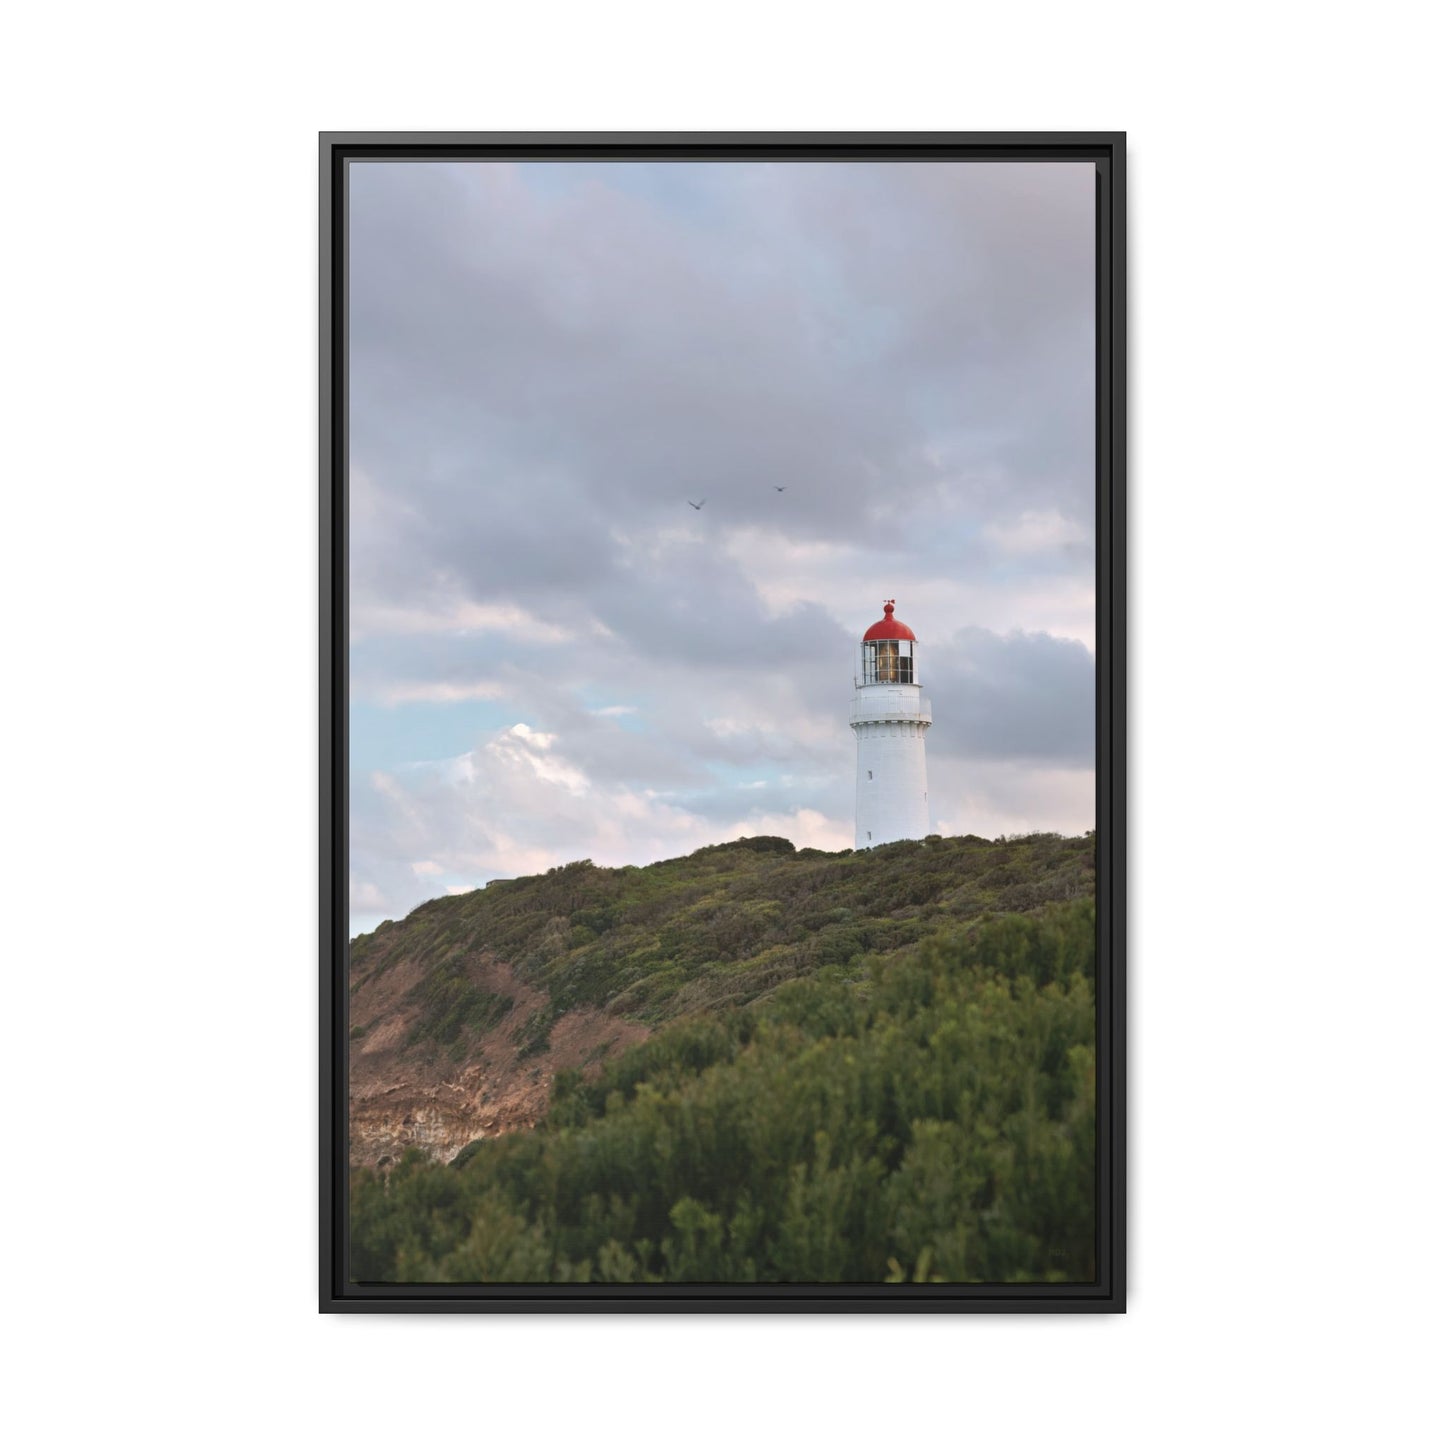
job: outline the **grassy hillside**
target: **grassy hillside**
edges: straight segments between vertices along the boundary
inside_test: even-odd
[[[515,1038],[516,1049],[545,1059],[551,1026],[579,1008],[647,1019],[654,1035],[590,1071],[559,1070],[541,1128],[473,1142],[448,1166],[409,1153],[390,1173],[353,1172],[353,1277],[373,1281],[650,1280],[1074,1280],[1092,1278],[1094,1133],[1093,840],[1039,836],[996,843],[970,837],[897,844],[855,855],[796,852],[783,839],[749,839],[643,869],[604,870],[582,863],[428,905],[353,945],[353,988],[403,964],[413,977],[407,1048],[463,1053],[504,1018],[503,1002],[476,984],[471,961],[482,950],[503,958],[545,1001]]]
[[[525,982],[546,992],[550,1006],[532,1019],[522,1048],[542,1053],[554,1020],[567,1010],[590,1005],[654,1023],[690,1012],[714,1011],[747,1003],[790,979],[833,967],[862,978],[869,958],[886,958],[927,940],[950,938],[963,924],[994,913],[1014,913],[1093,894],[1094,839],[1036,835],[995,843],[971,836],[897,843],[863,852],[828,854],[769,837],[744,839],[645,867],[599,868],[586,861],[423,904],[400,923],[388,922],[351,944],[351,986],[353,994],[402,960],[421,965],[427,976],[408,995],[421,1010],[409,1033],[412,1045],[442,1044],[458,1055],[505,1013],[506,1004],[476,984],[469,965],[484,951],[506,959]]]

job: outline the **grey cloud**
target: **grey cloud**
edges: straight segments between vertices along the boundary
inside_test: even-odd
[[[929,736],[929,753],[967,758],[1020,759],[1079,767],[1091,766],[1094,754],[1095,671],[1093,656],[1081,643],[1040,634],[999,635],[978,629],[966,629],[949,641],[924,651],[924,688],[933,700],[936,723]]]
[[[458,537],[474,514],[500,545],[473,549],[479,587],[505,576],[509,527],[539,505],[556,507],[558,562],[576,565],[570,515],[589,533],[606,520],[658,521],[690,494],[709,493],[714,513],[811,535],[849,535],[869,516],[877,528],[880,481],[900,500],[937,482],[918,446],[931,433],[961,467],[985,456],[1048,454],[1052,429],[1064,428],[1067,447],[1091,400],[1091,290],[1074,286],[1070,306],[1056,304],[1078,261],[1056,276],[1058,252],[1087,253],[1092,228],[1045,213],[1041,222],[1069,243],[996,234],[997,180],[977,196],[973,168],[954,168],[948,184],[971,193],[950,207],[891,168],[773,167],[731,226],[713,232],[659,218],[635,199],[599,184],[563,202],[538,199],[521,180],[502,186],[491,169],[367,167],[353,183],[353,451],[406,473],[408,487],[437,490]],[[1019,474],[1005,504],[1056,484],[1052,475]],[[858,237],[888,236],[894,255],[858,246]],[[1034,314],[1046,303],[1055,325],[1041,340]],[[796,230],[778,224],[795,197]],[[773,485],[789,486],[788,507],[778,507]],[[869,229],[848,224],[864,209]],[[1054,278],[1041,298],[1038,276]]]

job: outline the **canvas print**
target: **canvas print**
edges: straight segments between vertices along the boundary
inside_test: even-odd
[[[1091,161],[900,159],[381,159],[349,162],[346,221],[350,941],[346,959],[348,1272],[358,1284],[1083,1284],[1097,1279],[1096,694],[1096,173]]]

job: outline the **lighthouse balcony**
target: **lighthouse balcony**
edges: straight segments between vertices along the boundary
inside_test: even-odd
[[[851,706],[850,726],[893,721],[910,721],[929,726],[932,720],[931,705],[918,686],[893,685],[856,686]]]

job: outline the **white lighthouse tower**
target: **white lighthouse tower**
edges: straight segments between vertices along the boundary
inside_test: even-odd
[[[930,833],[924,736],[932,721],[930,705],[921,692],[918,674],[916,638],[913,631],[894,617],[895,603],[891,600],[884,603],[884,617],[868,628],[863,637],[849,722],[858,740],[855,845],[859,849],[902,839],[920,839]]]

